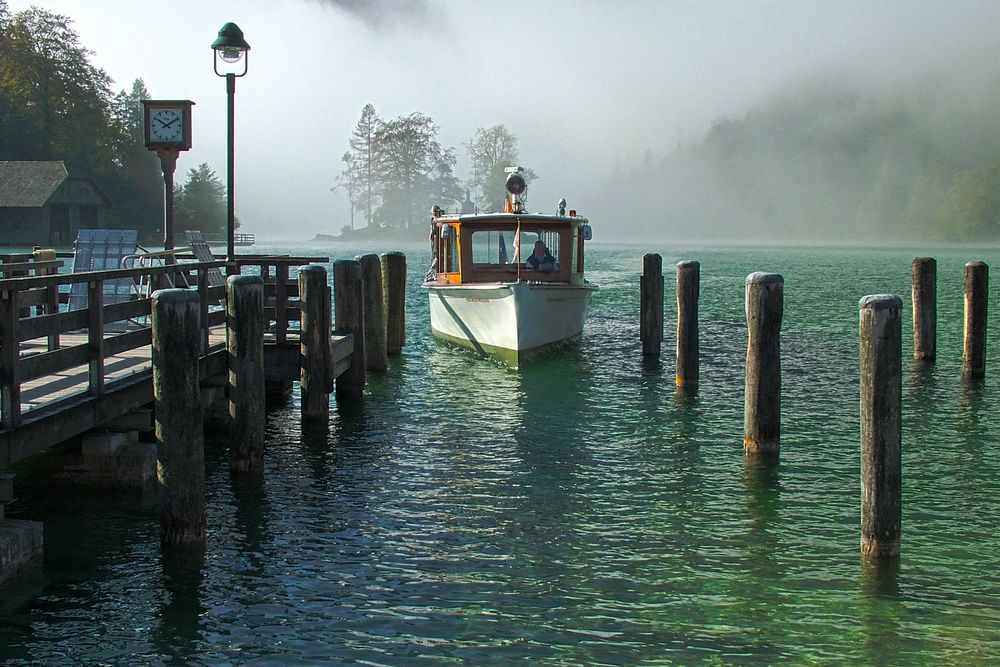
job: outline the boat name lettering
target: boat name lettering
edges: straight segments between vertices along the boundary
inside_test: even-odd
[[[489,302],[490,300],[489,298],[479,297],[466,297],[466,301],[469,302]]]

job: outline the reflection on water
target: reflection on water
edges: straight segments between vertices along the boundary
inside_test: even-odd
[[[966,258],[959,250],[939,253],[939,349],[936,363],[903,365],[903,556],[879,567],[860,561],[857,300],[869,292],[908,293],[911,258],[927,251],[607,248],[591,251],[597,291],[580,347],[553,352],[518,372],[431,338],[418,270],[409,277],[407,348],[384,375],[371,375],[361,402],[332,401],[330,419],[300,424],[297,395],[270,410],[263,477],[230,474],[224,438],[206,441],[208,538],[204,550],[160,553],[155,498],[69,491],[26,469],[12,513],[46,523],[46,568],[0,593],[0,663],[214,664],[316,662],[526,664],[990,664],[1000,644],[1000,539],[995,528],[1000,507],[1000,434],[994,373],[975,385],[961,379],[961,273]],[[744,276],[763,269],[786,276],[781,460],[743,456]],[[638,334],[638,284],[644,252],[663,253],[665,266],[694,256],[702,262],[700,383],[695,391],[675,388],[670,312],[660,358],[642,358]],[[370,249],[332,249],[334,260]],[[988,348],[987,368],[1000,368],[1000,355]],[[427,266],[423,247],[409,266]],[[315,254],[317,250],[283,249],[288,254]]]
[[[201,622],[206,610],[201,597],[205,566],[205,557],[203,548],[192,548],[180,549],[172,548],[163,550],[161,554],[162,572],[162,584],[165,595],[158,615],[159,625],[154,634],[154,646],[161,655],[168,656],[170,664],[186,665],[192,655],[197,654],[198,646],[205,629]]]

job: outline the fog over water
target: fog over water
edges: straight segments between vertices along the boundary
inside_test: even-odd
[[[330,191],[361,108],[370,101],[384,120],[418,111],[435,119],[442,145],[457,149],[456,175],[463,183],[470,174],[464,147],[478,128],[502,123],[519,137],[521,161],[540,176],[529,192],[528,209],[550,211],[561,196],[616,238],[699,236],[709,239],[757,238],[771,234],[830,240],[844,233],[891,241],[899,231],[885,203],[913,199],[896,193],[842,211],[850,200],[869,198],[858,189],[881,173],[886,193],[929,175],[906,173],[894,181],[886,172],[924,159],[925,153],[907,155],[897,146],[864,152],[896,135],[899,143],[929,145],[957,165],[955,154],[996,146],[996,91],[1000,86],[1000,3],[991,1],[927,2],[594,2],[586,0],[504,5],[473,1],[249,0],[211,3],[177,0],[166,5],[130,0],[35,0],[42,8],[69,16],[96,63],[115,79],[115,91],[142,77],[154,98],[194,100],[194,148],[178,162],[182,172],[204,162],[225,174],[225,85],[212,71],[210,44],[224,22],[238,22],[252,48],[247,76],[238,81],[236,95],[237,213],[247,231],[271,238],[307,239],[318,233],[335,233],[350,220],[346,195]],[[893,122],[905,117],[905,132],[895,135]],[[830,232],[836,220],[847,220],[845,232]],[[11,11],[26,9],[29,2],[11,0]]]

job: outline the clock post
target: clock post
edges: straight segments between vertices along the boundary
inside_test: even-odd
[[[156,151],[159,156],[164,179],[164,250],[174,249],[174,176],[178,154],[191,148],[191,108],[194,103],[189,100],[143,100],[145,146],[152,151]],[[168,261],[173,261],[172,256],[168,256]]]

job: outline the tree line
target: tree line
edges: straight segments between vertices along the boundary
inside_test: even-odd
[[[390,120],[381,119],[372,103],[363,108],[349,139],[350,149],[342,155],[343,168],[334,186],[347,194],[351,215],[350,231],[358,227],[390,227],[405,229],[425,223],[433,206],[440,205],[449,210],[458,209],[466,199],[481,210],[501,211],[504,203],[504,168],[517,164],[519,157],[517,136],[502,124],[477,129],[465,147],[471,164],[471,174],[463,185],[453,173],[457,161],[455,148],[443,148],[437,138],[439,128],[429,116],[416,112]],[[525,176],[529,182],[538,176],[528,169]],[[362,225],[355,223],[355,213],[359,214]]]
[[[112,93],[113,79],[90,60],[93,53],[83,46],[70,18],[35,7],[13,14],[5,0],[0,0],[0,161],[64,161],[70,174],[93,178],[113,203],[105,218],[109,226],[139,229],[142,240],[151,241],[162,239],[163,203],[163,179],[157,156],[145,148],[142,100],[152,97],[141,79],[135,80],[130,89]],[[190,170],[184,183],[175,189],[175,230],[198,229],[212,236],[226,234],[225,187],[207,163]]]
[[[649,153],[632,165],[618,165],[610,177],[617,191],[608,194],[620,218],[636,222],[633,235],[733,240],[758,239],[774,242],[820,240],[836,242],[872,241],[901,244],[911,241],[971,242],[1000,240],[1000,113],[1000,73],[989,75],[901,82],[893,88],[875,91],[828,83],[803,84],[738,118],[719,118],[697,143],[677,146],[660,160]],[[644,202],[657,202],[656,215],[642,209]]]

